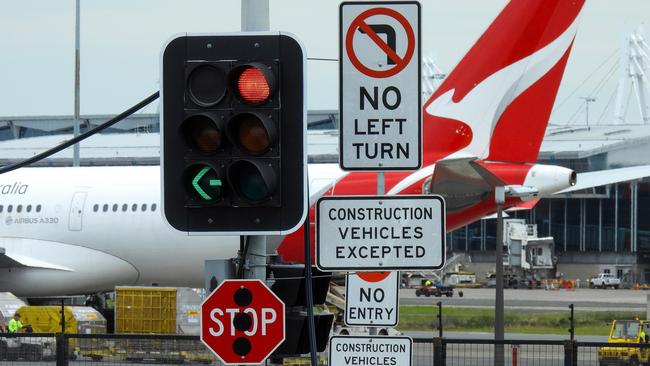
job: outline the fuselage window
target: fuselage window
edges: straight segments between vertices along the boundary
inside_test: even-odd
[[[99,208],[99,205],[97,204],[96,203],[93,207],[93,212],[98,212]]]
[[[11,213],[13,211],[13,207],[12,205],[8,205],[7,210],[8,213]]]
[[[113,204],[112,209],[113,212],[116,212],[118,208],[118,205],[117,204]]]
[[[41,205],[39,204],[37,205],[36,206],[36,212],[41,212]]]
[[[147,204],[142,204],[141,209],[143,212],[146,211],[147,208]]]
[[[154,211],[156,211],[157,206],[154,202],[154,204],[151,204],[151,209],[152,213]]]
[[[17,205],[16,210],[17,214],[18,213],[22,212],[22,205]]]
[[[104,204],[102,210],[103,212],[107,212],[108,210],[108,204]]]
[[[122,207],[122,211],[125,212],[127,211],[128,207],[128,205],[127,204],[123,204]]]
[[[26,208],[26,212],[29,212],[27,213],[31,212],[32,208],[32,205],[27,205]]]
[[[3,205],[0,205],[0,213],[4,212],[3,211]]]
[[[132,204],[131,210],[134,212],[138,211],[137,210],[138,205],[136,204]]]

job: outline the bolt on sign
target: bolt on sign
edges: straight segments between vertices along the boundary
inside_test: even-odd
[[[340,92],[339,96],[340,122],[340,165],[343,170],[418,170],[421,165],[421,126],[420,3],[412,1],[388,2],[343,2],[340,7]]]

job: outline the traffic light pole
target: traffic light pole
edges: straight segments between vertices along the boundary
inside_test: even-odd
[[[259,279],[265,282],[266,278],[266,236],[262,235],[254,235],[252,236],[248,236],[247,241],[247,247],[248,245],[246,256],[244,259],[245,279]]]
[[[269,21],[269,4],[268,0],[241,0],[241,32],[266,31],[270,30]],[[251,279],[257,279],[266,280],[266,236],[261,236],[249,236],[247,244],[248,246],[244,264],[246,273],[245,277]]]

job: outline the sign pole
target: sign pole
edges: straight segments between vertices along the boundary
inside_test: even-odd
[[[383,196],[385,193],[385,175],[383,171],[378,171],[377,174],[377,196]],[[369,330],[369,335],[373,336],[378,334],[378,329],[375,327],[371,327]]]

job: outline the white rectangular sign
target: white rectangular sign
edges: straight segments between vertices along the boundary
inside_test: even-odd
[[[399,304],[398,296],[399,286],[399,272],[393,271],[391,272],[368,272],[348,273],[346,277],[346,297],[345,324],[352,326],[396,326],[398,322]]]
[[[339,96],[340,122],[340,165],[343,170],[418,170],[421,165],[421,97],[420,3],[414,1],[384,2],[343,2],[340,7],[340,92]]]
[[[445,257],[445,215],[444,198],[436,195],[402,195],[396,196],[328,196],[320,198],[317,203],[316,222],[316,264],[322,271],[356,271],[414,269],[438,269],[443,266]]]
[[[365,365],[376,365],[407,366],[411,365],[412,351],[412,339],[409,337],[395,337],[381,336],[375,337],[345,336],[334,336],[330,338],[329,357],[329,366],[336,366]]]

